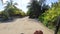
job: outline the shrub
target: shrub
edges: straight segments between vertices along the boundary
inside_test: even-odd
[[[56,21],[58,16],[60,16],[60,7],[59,3],[57,3],[58,5],[57,6],[55,5],[47,11],[40,16],[39,15],[39,19],[42,23],[43,22],[44,25],[49,26],[56,26],[57,21],[56,23]]]

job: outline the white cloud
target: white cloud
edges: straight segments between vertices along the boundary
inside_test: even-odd
[[[20,0],[16,1],[18,0],[13,1],[18,3],[17,7],[21,9],[25,12],[27,11],[27,7],[28,3],[30,0]]]
[[[3,3],[6,3],[7,0],[3,0]]]
[[[50,2],[49,4],[50,8],[52,4]]]

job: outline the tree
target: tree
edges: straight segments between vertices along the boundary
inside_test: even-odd
[[[39,0],[39,4],[40,8],[39,11],[40,9],[40,14],[39,17],[41,15],[50,8],[49,5],[46,5],[46,0]]]
[[[52,28],[56,26],[57,22],[57,17],[60,16],[60,2],[55,2],[57,3],[53,3],[50,9],[43,13],[39,18],[39,19],[42,23],[50,28]],[[57,32],[58,29],[59,27],[58,24],[56,29],[57,29],[55,32]],[[59,17],[58,19],[60,19]]]
[[[59,29],[60,25],[60,17],[59,15],[56,27],[55,34],[58,34]]]
[[[28,11],[30,17],[35,18],[37,18],[43,13],[47,10],[48,10],[49,6],[43,3],[45,3],[45,0],[41,0],[39,1],[35,0],[31,0],[30,5],[28,5],[29,10],[28,8],[29,13]]]
[[[12,5],[12,1],[9,2],[8,0],[6,4],[8,5],[5,6],[5,10],[4,10],[6,15],[4,15],[8,18],[5,19],[10,19],[10,16],[8,12],[9,8],[10,8],[14,5]]]
[[[37,17],[37,13],[35,13],[39,11],[38,8],[40,9],[39,6],[39,4],[37,0],[30,0],[32,1],[28,7],[30,9],[27,11],[30,11],[29,16],[32,17],[36,18]]]
[[[13,3],[13,2],[14,1],[10,0],[10,2],[8,1],[4,4],[8,4],[5,6],[4,13],[6,17],[6,19],[10,19],[10,17],[9,10],[15,7],[16,4],[17,6],[17,3]],[[11,12],[11,11],[10,10],[10,12]]]
[[[49,9],[51,7],[47,6],[49,5],[43,4],[42,9],[42,13],[43,13]]]

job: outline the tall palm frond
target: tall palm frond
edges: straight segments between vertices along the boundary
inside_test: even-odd
[[[46,0],[39,0],[39,4],[41,5],[45,3]]]

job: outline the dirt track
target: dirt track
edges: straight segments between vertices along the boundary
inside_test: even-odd
[[[0,23],[0,34],[22,34],[20,33],[29,34],[34,34],[32,33],[36,30],[42,30],[44,34],[54,34],[54,32],[46,27],[42,24],[36,20],[32,19],[30,19],[27,17],[23,18],[20,18],[12,22],[4,23]]]

